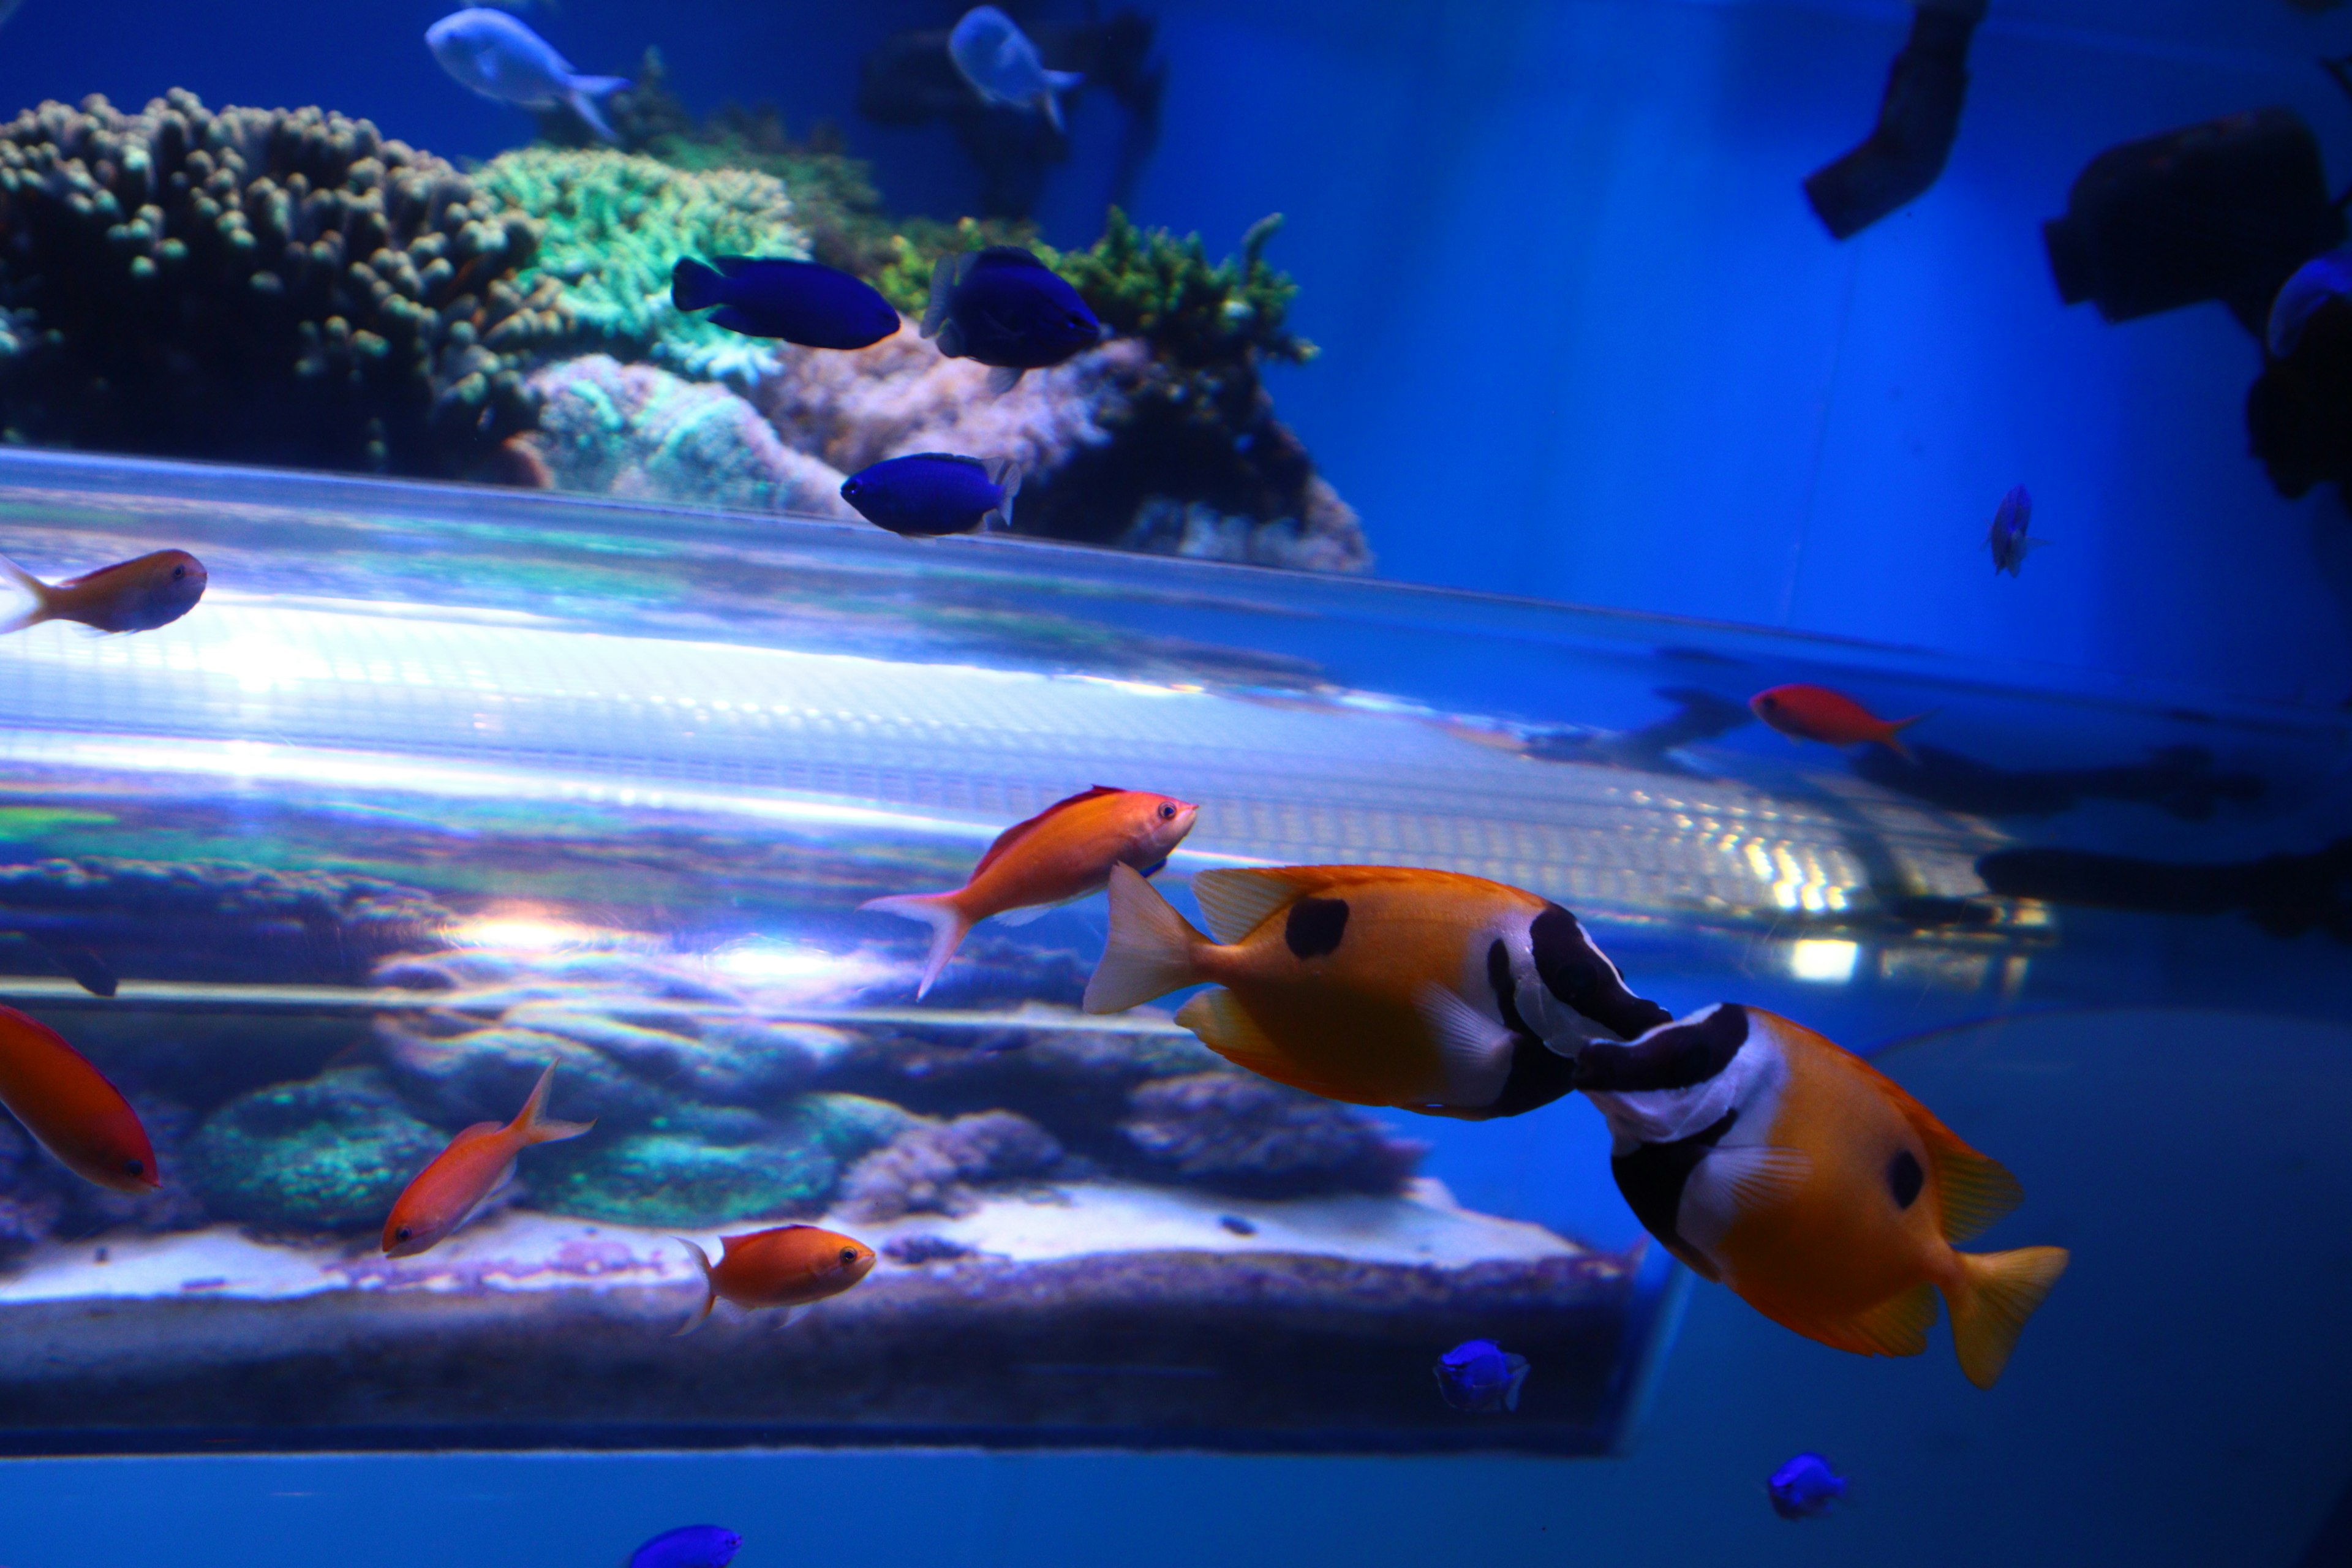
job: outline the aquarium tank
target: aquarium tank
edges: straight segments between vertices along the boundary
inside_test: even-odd
[[[2352,1563],[2352,6],[2342,0],[427,0],[360,7],[0,5],[0,1565],[767,1568],[819,1554],[950,1568],[1407,1563]]]

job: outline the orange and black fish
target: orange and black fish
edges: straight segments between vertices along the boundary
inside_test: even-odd
[[[204,565],[185,551],[167,549],[52,584],[44,584],[0,556],[0,576],[29,597],[26,608],[0,622],[0,635],[54,620],[74,621],[106,633],[151,631],[177,620],[194,607],[204,594],[208,579]]]
[[[1769,689],[1751,698],[1749,707],[1766,725],[1794,739],[1817,741],[1839,747],[1866,742],[1880,743],[1907,760],[1916,760],[1899,738],[1897,732],[1931,716],[1926,712],[1894,721],[1879,719],[1849,696],[1817,685],[1790,684]]]
[[[673,1337],[690,1332],[707,1320],[717,1301],[722,1299],[747,1310],[778,1308],[797,1309],[845,1292],[865,1279],[877,1261],[872,1249],[853,1238],[808,1225],[789,1225],[748,1234],[722,1237],[722,1257],[715,1266],[699,1245],[683,1238],[703,1272],[705,1291],[698,1310]]]
[[[459,1228],[479,1204],[511,1178],[520,1152],[530,1145],[580,1137],[595,1125],[546,1120],[543,1111],[556,1064],[549,1063],[521,1109],[510,1123],[483,1122],[467,1127],[406,1186],[394,1205],[383,1232],[383,1251],[393,1258],[422,1254]]]
[[[116,1192],[142,1196],[161,1186],[160,1173],[150,1141],[134,1110],[116,1087],[54,1030],[12,1007],[0,1006],[0,1100],[41,1146],[82,1178]]]
[[[985,852],[964,887],[950,892],[884,897],[864,903],[861,910],[893,913],[930,924],[934,935],[917,994],[919,999],[929,991],[974,923],[992,915],[1045,910],[1101,891],[1114,865],[1126,865],[1148,876],[1162,865],[1193,826],[1198,807],[1172,797],[1097,785],[1057,803],[1003,833]]]
[[[1764,1010],[1723,1003],[1652,1030],[1632,1044],[1586,1044],[1576,1054],[1575,1082],[1604,1114],[1613,1134],[1612,1170],[1623,1196],[1647,1229],[1696,1273],[1725,1284],[1769,1318],[1817,1342],[1864,1355],[1912,1355],[1924,1352],[1939,1290],[1949,1310],[1959,1363],[1971,1383],[1989,1388],[2007,1363],[2023,1325],[2066,1268],[2068,1252],[2048,1246],[1979,1255],[1956,1251],[2021,1202],[2021,1188],[2005,1168],[1970,1148],[1897,1084],[1819,1035]]]
[[[1122,866],[1111,871],[1109,942],[1084,997],[1088,1013],[1118,1012],[1202,981],[1223,985],[1189,1000],[1175,1016],[1224,1058],[1263,1076],[1329,1099],[1480,1120],[1520,1113],[1555,1100],[1570,1089],[1570,1053],[1581,1039],[1626,1039],[1670,1018],[1665,1010],[1633,994],[1572,913],[1531,893],[1476,878],[1422,869],[1365,866],[1215,870],[1195,875],[1192,883],[1215,940],[1198,931],[1137,875]]]

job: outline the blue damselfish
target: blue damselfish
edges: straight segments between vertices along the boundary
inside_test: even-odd
[[[950,454],[926,453],[883,460],[850,477],[841,485],[841,497],[863,516],[878,526],[901,535],[933,536],[967,531],[984,526],[1010,528],[1013,499],[1022,481],[1018,466],[1007,458],[979,459]]]
[[[739,1551],[742,1542],[739,1533],[716,1525],[694,1525],[668,1531],[646,1542],[630,1557],[625,1568],[726,1568]]]
[[[1817,1517],[1827,1510],[1831,1502],[1844,1496],[1847,1487],[1845,1479],[1836,1475],[1823,1457],[1808,1451],[1795,1456],[1775,1470],[1767,1483],[1772,1507],[1781,1518],[1792,1520]]]
[[[991,365],[990,388],[998,394],[1011,389],[1027,370],[1051,367],[1099,342],[1103,333],[1100,322],[1072,286],[1029,251],[1016,247],[992,247],[940,259],[935,268],[920,335],[936,341],[941,353]]]
[[[720,255],[707,264],[692,258],[679,259],[673,268],[671,298],[677,310],[690,312],[719,307],[707,320],[730,331],[815,348],[852,350],[868,346],[898,331],[902,319],[879,292],[853,276],[816,262]]]
[[[1472,1413],[1489,1414],[1503,1410],[1515,1411],[1530,1365],[1524,1356],[1504,1352],[1493,1341],[1469,1340],[1441,1356],[1433,1370],[1444,1398],[1452,1408]]]

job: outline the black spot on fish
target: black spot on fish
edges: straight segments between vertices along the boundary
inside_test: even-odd
[[[1340,944],[1349,916],[1349,904],[1344,900],[1306,897],[1293,905],[1287,918],[1285,935],[1289,951],[1301,960],[1326,955],[1335,951]]]
[[[1673,1142],[1639,1144],[1631,1153],[1612,1159],[1612,1171],[1623,1197],[1645,1228],[1677,1257],[1706,1279],[1717,1279],[1717,1271],[1680,1237],[1677,1226],[1680,1203],[1690,1174],[1733,1127],[1738,1115],[1736,1109],[1699,1133]]]
[[[1907,1210],[1916,1199],[1924,1184],[1924,1172],[1917,1159],[1906,1149],[1897,1152],[1888,1165],[1886,1173],[1888,1185],[1899,1209]]]
[[[1633,994],[1613,963],[1591,942],[1574,915],[1561,906],[1548,904],[1530,925],[1530,942],[1538,975],[1553,996],[1613,1033],[1629,1039],[1672,1020],[1666,1009]]]
[[[1749,1026],[1744,1006],[1722,1003],[1705,1016],[1656,1031],[1637,1045],[1622,1046],[1597,1043],[1585,1046],[1576,1059],[1575,1087],[1589,1091],[1632,1092],[1685,1089],[1705,1083],[1724,1070],[1746,1042]]]

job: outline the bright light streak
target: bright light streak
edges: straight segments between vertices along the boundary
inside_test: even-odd
[[[1790,972],[1800,981],[1825,984],[1845,984],[1851,982],[1857,965],[1860,946],[1853,942],[1834,940],[1804,940],[1794,942],[1790,956]]]

